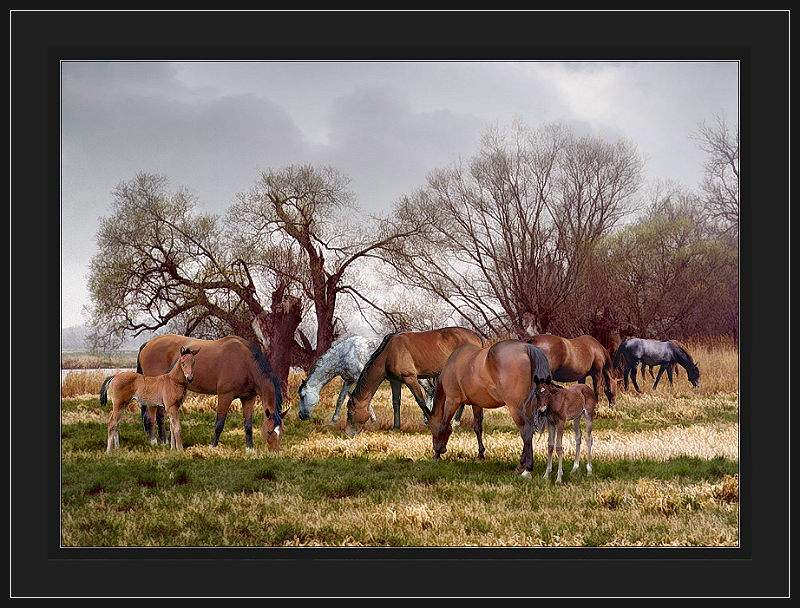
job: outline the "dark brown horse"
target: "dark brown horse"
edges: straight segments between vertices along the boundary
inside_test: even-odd
[[[455,350],[442,370],[437,386],[429,427],[432,434],[434,457],[438,459],[446,450],[446,446],[452,430],[451,421],[457,410],[465,404],[473,405],[473,411],[506,407],[519,430],[523,443],[522,455],[516,472],[528,478],[533,465],[532,437],[534,433],[542,428],[545,419],[536,416],[538,401],[537,396],[542,384],[550,382],[551,376],[548,362],[543,350],[529,344],[515,340],[505,340],[486,347],[466,345]],[[479,434],[479,449],[484,449]]]
[[[430,414],[425,391],[419,383],[419,378],[433,378],[439,374],[453,351],[464,344],[482,345],[481,338],[473,331],[458,327],[449,327],[441,329],[427,331],[394,333],[386,336],[367,362],[347,402],[348,420],[347,433],[352,436],[360,430],[360,426],[369,418],[369,404],[380,384],[388,379],[391,385],[394,414],[393,428],[400,429],[400,391],[403,384],[408,387],[427,420]],[[359,419],[363,411],[364,417]]]
[[[246,445],[249,450],[253,447],[252,423],[255,400],[260,396],[263,409],[262,436],[271,451],[280,450],[280,436],[283,431],[283,421],[286,411],[281,411],[282,395],[279,381],[260,347],[236,336],[229,336],[216,340],[205,340],[170,334],[154,337],[141,347],[137,361],[137,372],[149,376],[160,375],[171,368],[182,347],[200,349],[195,361],[193,378],[187,387],[193,392],[210,395],[217,394],[216,422],[212,446],[217,446],[232,401],[238,397],[242,404]],[[142,405],[142,417],[146,432],[150,433],[151,418]],[[163,440],[163,420],[158,420],[159,434]]]
[[[616,381],[612,374],[612,359],[607,349],[591,336],[583,335],[570,339],[548,334],[539,334],[527,340],[545,352],[555,381],[568,382],[576,381],[584,385],[587,377],[592,377],[595,396],[599,400],[599,388],[601,383],[609,403],[613,405],[615,398],[615,389]]]

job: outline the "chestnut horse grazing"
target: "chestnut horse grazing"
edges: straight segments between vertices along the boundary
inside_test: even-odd
[[[394,415],[393,429],[400,429],[400,391],[403,383],[410,389],[426,420],[430,417],[425,391],[419,382],[420,378],[433,378],[439,374],[453,351],[460,346],[469,344],[481,347],[482,341],[478,334],[468,329],[457,327],[426,331],[393,333],[386,336],[365,365],[347,402],[348,419],[347,434],[353,437],[369,417],[369,404],[380,384],[388,379],[391,385]]]
[[[607,349],[591,336],[583,335],[570,339],[548,334],[541,334],[532,337],[528,341],[545,352],[555,381],[568,382],[576,381],[583,384],[587,377],[591,377],[593,382],[595,397],[599,400],[599,387],[602,382],[604,391],[610,405],[614,405],[615,397],[614,385],[616,381],[612,375],[613,362]]]
[[[547,465],[543,478],[547,479],[552,471],[552,456],[554,448],[558,456],[558,466],[556,483],[562,483],[563,470],[562,466],[563,454],[562,438],[566,422],[572,421],[575,435],[576,451],[572,474],[579,470],[581,443],[580,419],[585,417],[587,438],[587,476],[592,474],[591,454],[593,441],[592,434],[593,419],[598,401],[594,391],[584,384],[578,384],[568,387],[551,384],[540,387],[538,416],[545,418],[548,429]]]
[[[543,418],[536,419],[539,387],[551,381],[550,368],[544,352],[536,346],[516,340],[505,340],[486,347],[466,345],[455,350],[442,370],[437,386],[429,427],[432,433],[434,457],[438,459],[446,450],[446,446],[452,430],[451,420],[459,406],[468,404],[481,413],[476,419],[476,430],[481,454],[484,448],[478,430],[482,419],[482,408],[494,409],[505,406],[518,428],[523,442],[522,454],[517,472],[528,478],[533,466],[532,440],[534,433],[542,428]]]
[[[122,372],[105,379],[100,389],[100,405],[105,406],[110,395],[113,404],[108,423],[107,453],[111,453],[112,449],[119,447],[119,435],[118,426],[122,408],[129,405],[135,399],[148,410],[152,419],[158,407],[164,408],[170,416],[171,449],[183,450],[180,427],[179,408],[185,398],[188,384],[193,380],[194,359],[199,350],[182,347],[179,353],[179,358],[168,373],[153,377],[147,377],[135,372]],[[151,425],[150,433],[151,443],[156,444],[155,428]]]
[[[217,394],[216,423],[211,446],[217,446],[232,401],[237,398],[241,399],[244,424],[246,448],[253,449],[253,432],[252,425],[255,400],[260,396],[263,408],[262,437],[271,451],[280,450],[280,436],[284,429],[283,418],[288,410],[281,411],[282,397],[280,383],[260,347],[236,336],[229,336],[215,340],[205,340],[170,334],[165,334],[151,339],[140,348],[137,366],[139,372],[149,376],[159,375],[169,369],[183,346],[201,349],[195,361],[194,377],[187,388],[193,392],[209,395]],[[153,420],[142,407],[142,416],[146,432]]]

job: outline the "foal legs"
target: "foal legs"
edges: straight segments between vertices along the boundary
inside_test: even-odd
[[[107,453],[111,453],[114,448],[119,448],[119,435],[118,426],[121,415],[122,408],[129,404],[126,402],[120,402],[112,397],[113,403],[108,423]]]
[[[556,451],[558,458],[558,467],[556,481],[557,484],[562,483],[563,469],[563,436],[564,426],[562,421],[556,424]]]
[[[171,443],[170,448],[179,451],[183,451],[180,423],[179,410],[180,403],[169,405],[168,411],[170,422],[170,427]]]
[[[587,475],[592,475],[592,449],[593,439],[592,435],[593,417],[588,412],[584,412],[584,416],[586,421],[587,445],[587,466],[586,464]],[[576,421],[576,426],[579,422],[579,417]]]
[[[580,415],[573,421],[573,426],[575,438],[575,455],[574,464],[570,473],[574,473],[579,470],[580,459],[581,441]]]
[[[149,436],[151,445],[157,445],[159,442],[157,431],[156,424],[152,423],[149,425],[148,432]],[[159,408],[156,406],[147,406],[147,410],[150,421],[155,421]],[[163,416],[162,421],[163,423]],[[162,430],[163,433],[163,427]]]
[[[552,470],[552,458],[553,450],[555,445],[554,441],[555,431],[555,425],[548,421],[547,425],[548,433],[547,458],[546,468],[542,478],[547,480]]]

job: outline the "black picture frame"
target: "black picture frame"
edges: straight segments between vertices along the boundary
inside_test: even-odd
[[[11,314],[10,486],[11,594],[15,596],[328,596],[463,596],[628,596],[787,596],[789,585],[788,211],[789,158],[788,117],[788,12],[311,12],[12,12],[11,16]],[[56,368],[60,369],[59,218],[59,61],[72,58],[145,59],[735,59],[740,61],[742,165],[741,254],[741,547],[734,549],[561,550],[367,549],[360,551],[313,548],[290,551],[234,549],[66,550],[59,546],[59,391]]]

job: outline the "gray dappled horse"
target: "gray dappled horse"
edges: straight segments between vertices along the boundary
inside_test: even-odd
[[[642,392],[637,382],[637,368],[639,364],[660,366],[653,387],[655,389],[665,369],[671,384],[673,379],[673,369],[674,363],[680,365],[686,369],[688,379],[694,387],[698,387],[700,379],[700,370],[684,346],[673,340],[665,341],[637,338],[627,338],[618,348],[614,356],[614,366],[617,367],[624,362],[623,373],[623,381],[625,389],[627,389],[629,376],[632,381],[637,392]]]
[[[309,419],[314,407],[319,403],[321,388],[338,376],[342,378],[343,384],[338,397],[331,422],[337,422],[341,408],[351,389],[356,383],[364,367],[375,349],[375,345],[364,336],[354,335],[337,341],[315,362],[298,389],[299,401],[299,418],[303,420]],[[393,385],[393,404],[395,411],[395,418],[399,420],[399,386]],[[421,384],[428,394],[428,401],[431,402],[436,382],[419,380]],[[371,412],[373,419],[375,412]]]

